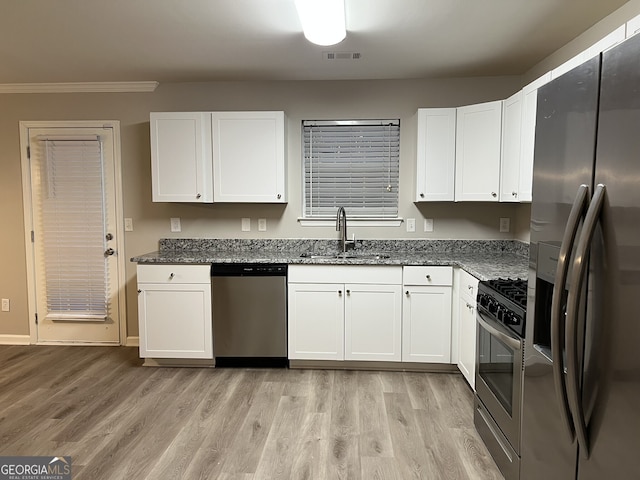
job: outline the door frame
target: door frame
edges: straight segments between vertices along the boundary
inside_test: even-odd
[[[35,245],[30,238],[33,227],[31,176],[30,160],[27,154],[27,148],[29,144],[29,128],[98,128],[111,129],[113,133],[114,147],[114,175],[116,222],[116,229],[115,234],[116,240],[118,273],[115,286],[118,293],[119,317],[119,345],[125,345],[127,336],[126,301],[126,267],[124,251],[124,232],[122,178],[120,132],[120,122],[116,120],[94,121],[20,121],[20,149],[22,176],[25,251],[26,255],[28,308],[30,344],[38,344],[36,318],[37,308],[34,251]],[[72,342],[73,345],[82,345],[82,342]],[[90,343],[95,346],[100,343]]]

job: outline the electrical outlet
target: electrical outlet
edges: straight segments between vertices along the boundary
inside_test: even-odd
[[[413,218],[408,218],[406,222],[406,231],[409,232],[415,232],[415,219]]]
[[[433,232],[434,228],[434,226],[433,219],[425,219],[424,222],[424,232]]]
[[[245,232],[249,232],[251,229],[250,222],[250,218],[242,218],[241,221],[241,231]]]
[[[264,218],[259,218],[258,221],[258,231],[264,232],[267,231],[267,220]]]
[[[506,217],[502,217],[501,216],[500,221],[499,231],[504,233],[505,232],[509,232],[510,230],[510,218]]]
[[[128,232],[133,231],[133,222],[132,218],[125,218],[124,221],[124,230]]]
[[[9,299],[3,298],[1,301],[2,305],[1,306],[1,310],[4,312],[9,312],[10,310],[10,301]]]
[[[181,219],[178,217],[174,218],[171,218],[170,220],[171,232],[181,232]]]

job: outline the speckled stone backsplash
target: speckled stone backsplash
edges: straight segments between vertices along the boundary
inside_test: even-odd
[[[305,252],[322,254],[340,251],[340,240],[286,239],[160,239],[159,246],[161,251],[169,250],[174,251],[258,251],[281,252]],[[529,256],[529,244],[513,240],[357,240],[355,250],[359,252],[399,252],[442,253],[512,253],[524,256]]]

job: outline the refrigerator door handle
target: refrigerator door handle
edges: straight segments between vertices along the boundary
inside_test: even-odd
[[[578,189],[566,226],[559,253],[552,297],[551,316],[551,349],[553,361],[552,366],[556,395],[564,425],[572,443],[575,436],[575,430],[567,395],[567,389],[565,380],[563,358],[563,348],[565,337],[561,321],[563,313],[562,299],[566,284],[570,258],[579,224],[587,209],[589,189],[588,185],[582,184]]]
[[[578,316],[583,285],[587,271],[587,260],[594,232],[598,223],[604,202],[606,187],[600,183],[596,188],[584,221],[583,229],[576,250],[571,276],[573,288],[570,289],[567,304],[567,389],[569,402],[574,416],[574,423],[581,452],[585,458],[589,458],[589,441],[580,386],[580,363],[578,359]]]

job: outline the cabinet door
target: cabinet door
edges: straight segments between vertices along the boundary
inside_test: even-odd
[[[455,196],[455,201],[498,201],[500,166],[502,106],[502,100],[457,108]]]
[[[625,37],[628,38],[636,34],[640,31],[640,15],[639,15],[629,20],[626,24],[626,28]]]
[[[346,284],[345,289],[345,360],[366,360],[401,361],[401,285],[374,285]]]
[[[157,202],[182,202],[209,203],[213,202],[211,135],[211,114],[198,112],[180,113],[172,112],[170,113],[150,113],[150,124],[152,180],[152,201]]]
[[[468,300],[461,296],[459,299],[459,355],[458,366],[463,375],[471,387],[475,390],[475,374],[476,352],[476,325],[475,304],[470,303]]]
[[[214,183],[214,202],[253,202],[286,203],[285,136],[284,125],[285,121],[284,112],[215,112],[212,116]]]
[[[145,358],[173,358],[177,359],[188,358],[213,359],[212,334],[211,299],[210,284],[139,284],[138,308],[139,312],[140,357]]]
[[[519,202],[519,196],[520,167],[521,145],[522,103],[522,93],[521,90],[503,102],[502,135],[501,162],[500,189],[500,202]]]
[[[523,88],[522,93],[522,115],[521,138],[521,147],[519,177],[519,198],[520,202],[530,202],[532,199],[532,186],[535,136],[537,105],[537,90],[551,80],[551,73],[548,72]]]
[[[418,287],[406,287],[403,302],[403,332],[402,361],[410,362],[451,363],[451,301],[452,289],[448,286]]]
[[[344,360],[344,284],[301,284],[289,283],[288,288],[288,354],[290,359],[329,360]]]
[[[417,124],[416,192],[415,202],[430,201],[454,201],[456,114],[456,108],[442,108],[440,109],[419,109],[417,115],[418,119]]]

